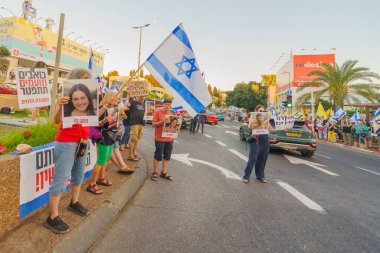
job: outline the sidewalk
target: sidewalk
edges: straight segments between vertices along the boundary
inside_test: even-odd
[[[13,230],[9,232],[0,239],[0,244],[1,252],[87,252],[91,246],[113,222],[117,217],[121,210],[133,197],[143,185],[147,177],[147,165],[143,158],[138,162],[133,162],[125,161],[128,166],[136,169],[135,173],[131,175],[124,175],[117,173],[117,169],[113,165],[108,168],[107,175],[112,181],[113,185],[109,187],[101,186],[104,191],[102,195],[95,195],[85,191],[89,178],[82,185],[82,189],[80,197],[80,202],[91,211],[87,217],[82,217],[71,212],[66,209],[70,201],[71,197],[70,191],[62,196],[60,207],[60,215],[64,221],[68,223],[71,228],[70,232],[66,234],[56,234],[45,228],[43,224],[49,214],[48,206],[46,206],[30,217]],[[121,156],[126,157],[127,153],[124,151]]]
[[[317,142],[327,144],[339,146],[339,147],[349,149],[355,151],[365,152],[369,153],[373,153],[377,155],[380,155],[379,146],[380,145],[376,143],[372,143],[372,147],[362,148],[346,145],[342,142],[336,142],[336,143],[323,140],[317,139]]]
[[[37,123],[30,120],[32,119],[29,117],[23,117],[19,118],[10,116],[0,115],[0,125],[5,125],[17,127],[27,127],[31,125],[35,125]],[[46,122],[46,118],[40,117],[40,121],[41,123],[45,123]]]

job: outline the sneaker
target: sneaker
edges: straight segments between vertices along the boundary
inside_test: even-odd
[[[70,227],[58,216],[53,219],[51,219],[50,214],[49,216],[45,222],[44,221],[44,226],[49,229],[55,233],[62,234],[66,233],[70,231]]]
[[[88,209],[87,209],[84,207],[83,206],[78,200],[74,205],[71,201],[67,209],[70,211],[75,213],[81,216],[85,216],[89,213]]]

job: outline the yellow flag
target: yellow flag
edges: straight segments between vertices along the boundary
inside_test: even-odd
[[[320,117],[324,117],[322,118],[327,119],[327,115],[321,103],[319,103],[316,115]]]

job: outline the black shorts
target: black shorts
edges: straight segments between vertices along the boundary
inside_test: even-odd
[[[154,155],[154,159],[158,161],[162,161],[162,158],[169,161],[170,160],[173,148],[173,141],[169,142],[167,142],[155,141],[155,145],[156,149]]]

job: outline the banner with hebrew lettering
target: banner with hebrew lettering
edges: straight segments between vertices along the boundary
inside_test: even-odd
[[[274,116],[273,118],[275,123],[275,127],[273,127],[277,130],[284,130],[293,128],[295,120],[295,118],[292,114],[291,116]]]
[[[51,95],[47,69],[43,68],[37,68],[33,69],[27,68],[18,68],[14,71],[16,78],[16,83],[17,87],[19,108],[21,109],[30,108],[42,107],[51,105]]]
[[[34,147],[32,153],[20,155],[20,197],[19,216],[21,220],[29,214],[38,209],[49,202],[49,190],[54,174],[54,142],[42,146]],[[84,179],[90,177],[97,158],[96,148],[90,141],[88,151]],[[70,177],[66,183],[66,191],[71,188]]]

